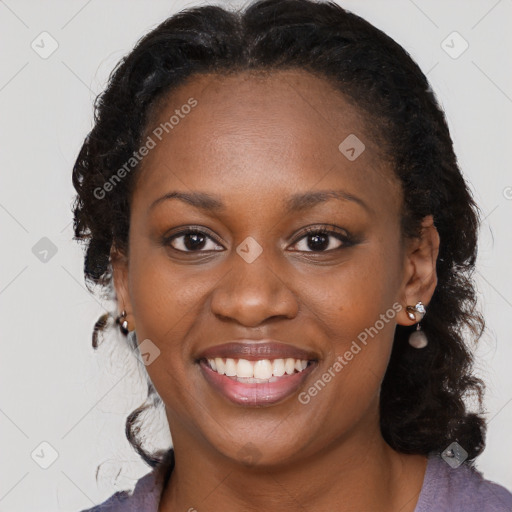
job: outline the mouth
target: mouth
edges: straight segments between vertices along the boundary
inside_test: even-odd
[[[303,350],[276,342],[266,343],[230,343],[208,349],[197,360],[203,375],[208,383],[219,393],[233,403],[239,405],[261,407],[275,404],[294,394],[301,386],[318,362],[317,356]]]

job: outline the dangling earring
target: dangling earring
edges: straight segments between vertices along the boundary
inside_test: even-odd
[[[127,314],[125,310],[122,310],[121,314],[116,318],[116,322],[120,327],[121,332],[125,335],[127,335],[129,331],[128,330]]]
[[[427,337],[424,331],[421,330],[420,324],[426,312],[425,307],[420,300],[415,306],[407,306],[406,310],[408,317],[412,320],[416,320],[416,314],[420,314],[420,320],[417,325],[416,330],[411,333],[408,341],[411,346],[415,348],[420,349],[426,347],[428,343]]]

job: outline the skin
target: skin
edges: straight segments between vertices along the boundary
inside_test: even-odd
[[[199,104],[146,156],[135,186],[131,208],[129,256],[113,251],[114,282],[120,307],[128,312],[129,329],[137,329],[138,340],[151,339],[161,353],[146,369],[164,402],[175,449],[176,467],[162,495],[159,512],[195,509],[202,511],[263,510],[285,512],[291,510],[413,512],[422,486],[427,457],[397,453],[383,440],[379,426],[379,393],[390,356],[396,325],[413,325],[404,308],[420,300],[427,306],[437,285],[435,266],[440,240],[431,215],[424,219],[421,237],[402,241],[400,230],[401,188],[379,147],[373,143],[362,114],[325,80],[297,69],[256,76],[247,72],[230,76],[196,75],[165,99],[148,125],[148,135],[193,96]],[[209,386],[194,359],[203,349],[237,338],[272,338],[317,352],[319,363],[300,391],[308,388],[348,350],[356,337],[396,303],[403,307],[308,404],[301,404],[296,394],[271,407],[244,407],[231,403]],[[290,195],[330,189],[347,191],[365,202],[368,210],[353,201],[330,199],[295,212],[287,212],[284,202]],[[177,199],[162,201],[151,210],[149,205],[169,191],[202,192],[217,196],[225,206],[219,211],[205,211]],[[302,230],[309,225],[348,231],[358,239],[351,247],[331,234],[322,249]],[[187,254],[186,235],[164,244],[161,239],[189,226],[200,226],[207,236],[203,245]],[[364,153],[350,162],[337,147],[352,132],[365,144]],[[235,250],[250,235],[264,250],[256,260],[248,264]],[[251,464],[243,461],[248,449],[255,455]]]

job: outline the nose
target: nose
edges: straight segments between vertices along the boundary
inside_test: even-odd
[[[279,272],[277,264],[270,266],[267,258],[263,256],[265,252],[254,261],[249,263],[235,253],[230,259],[230,269],[217,285],[211,297],[211,310],[218,317],[224,320],[228,319],[248,327],[256,327],[272,318],[294,318],[298,311],[298,303],[294,293],[286,283],[286,276]]]

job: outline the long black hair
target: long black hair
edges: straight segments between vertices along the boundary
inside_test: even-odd
[[[86,245],[84,270],[86,282],[113,292],[110,253],[113,246],[127,255],[131,196],[138,167],[103,198],[97,192],[139,148],[152,110],[158,107],[159,100],[198,73],[235,73],[251,69],[271,71],[292,68],[308,71],[329,81],[363,114],[402,185],[404,201],[401,216],[402,237],[418,237],[421,220],[431,213],[440,236],[440,250],[437,262],[438,283],[422,325],[430,343],[422,350],[413,349],[406,341],[413,327],[397,325],[391,357],[381,388],[380,423],[383,437],[392,448],[402,453],[423,454],[443,450],[455,440],[467,451],[469,464],[485,447],[486,425],[481,413],[484,384],[472,374],[473,358],[469,343],[478,341],[486,325],[476,307],[476,295],[472,276],[476,259],[479,212],[459,168],[445,116],[423,72],[401,45],[366,21],[333,2],[317,2],[310,0],[262,0],[232,11],[213,5],[190,8],[175,14],[144,36],[113,70],[105,91],[95,101],[95,125],[84,141],[73,169],[73,183],[77,193],[74,205],[74,237]],[[142,446],[140,414],[162,401],[149,381],[147,401],[127,418],[126,431],[130,443],[150,466],[160,464],[163,454],[147,453]],[[481,411],[470,412],[465,399],[476,397]]]

